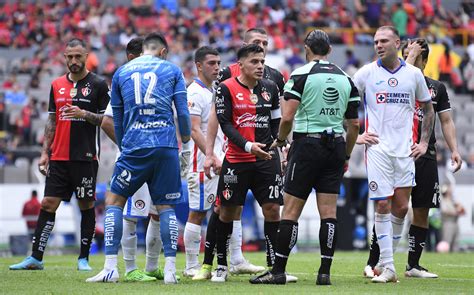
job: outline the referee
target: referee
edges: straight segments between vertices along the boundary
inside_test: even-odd
[[[360,99],[358,91],[351,79],[337,66],[326,60],[331,48],[328,35],[324,31],[314,30],[308,34],[304,42],[308,64],[295,70],[286,84],[282,104],[282,115],[278,137],[272,146],[283,146],[294,122],[293,139],[288,157],[289,161],[286,171],[284,187],[284,206],[277,239],[276,252],[276,260],[272,270],[249,280],[255,284],[286,284],[285,270],[289,254],[297,240],[298,220],[307,199],[313,187],[317,192],[317,203],[321,220],[321,224],[319,236],[321,248],[321,265],[319,269],[316,284],[321,285],[330,285],[330,268],[335,248],[337,234],[336,203],[344,171],[356,140],[359,131],[358,110]],[[346,143],[343,137],[343,123],[345,117],[347,128]]]

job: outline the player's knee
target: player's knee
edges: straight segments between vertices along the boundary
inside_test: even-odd
[[[193,224],[200,225],[201,225],[206,215],[206,212],[202,212],[190,211],[189,214],[188,218],[188,222]]]
[[[160,220],[159,215],[153,214],[149,214],[151,218],[152,219],[157,222],[161,221]]]
[[[60,198],[44,197],[41,203],[41,210],[48,212],[55,213],[60,203],[61,199]]]
[[[378,213],[385,214],[390,213],[391,209],[391,204],[389,200],[380,200],[376,202],[376,210]]]
[[[262,206],[262,212],[266,221],[279,221],[280,219],[280,205],[276,203],[267,203]]]
[[[416,226],[424,228],[428,228],[428,217],[429,209],[427,208],[413,208],[413,219],[412,224]]]

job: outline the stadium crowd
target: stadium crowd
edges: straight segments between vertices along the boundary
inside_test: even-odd
[[[405,1],[401,4],[386,4],[382,1],[368,0],[357,0],[350,4],[346,1],[330,0],[277,0],[255,1],[245,0],[199,1],[131,1],[131,6],[117,5],[111,6],[95,0],[70,3],[66,1],[45,3],[5,2],[0,5],[0,48],[33,50],[32,56],[9,60],[0,57],[0,165],[13,164],[14,160],[7,151],[22,146],[40,145],[42,141],[42,132],[32,129],[32,120],[44,121],[47,114],[47,96],[36,97],[33,90],[44,90],[49,93],[49,80],[43,77],[52,77],[64,70],[63,41],[74,37],[83,38],[92,48],[87,63],[88,69],[110,78],[118,67],[124,62],[124,46],[133,38],[154,31],[164,32],[170,45],[169,60],[181,67],[188,83],[194,76],[192,54],[195,49],[204,44],[214,46],[222,53],[230,55],[241,46],[241,35],[249,27],[261,27],[266,29],[270,36],[269,52],[284,56],[288,67],[286,75],[296,66],[303,63],[301,42],[310,27],[326,27],[333,44],[371,44],[374,28],[383,25],[393,25],[400,31],[402,38],[425,37],[432,43],[444,43],[448,51],[455,45],[467,45],[464,32],[474,32],[474,3],[464,0],[456,10],[447,10],[441,5],[441,1]],[[452,87],[462,92],[474,92],[474,45],[472,36],[467,37],[469,44],[458,69],[448,63],[446,67]],[[353,72],[367,61],[360,61],[348,50],[345,71]],[[469,165],[474,166],[474,151],[463,156]],[[10,103],[17,101],[21,106],[18,112],[9,111]],[[440,159],[442,165],[447,161]]]

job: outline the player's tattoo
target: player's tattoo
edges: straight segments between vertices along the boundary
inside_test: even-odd
[[[56,128],[56,114],[49,114],[46,124],[44,134],[43,152],[44,151],[49,152],[51,146],[54,139]]]
[[[94,125],[99,126],[100,126],[103,118],[103,116],[102,114],[98,114],[87,111],[85,111],[84,118],[86,121]]]
[[[422,129],[420,142],[424,142],[428,143],[432,132],[433,131],[434,121],[434,115],[435,117],[433,106],[431,102],[428,102],[423,104],[423,114]]]

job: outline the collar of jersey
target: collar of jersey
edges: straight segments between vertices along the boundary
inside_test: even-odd
[[[383,68],[387,71],[392,74],[394,74],[400,70],[403,66],[406,66],[406,64],[404,60],[400,58],[399,57],[400,65],[396,70],[392,71],[388,69],[384,66],[382,64],[381,59],[379,59],[377,60],[377,64],[378,66]]]
[[[239,80],[236,76],[235,79],[240,86],[241,84],[241,86],[246,88],[250,90],[250,88],[246,85],[245,85],[239,81]],[[258,88],[260,84],[260,81],[262,80],[257,80],[257,83],[253,89],[254,90]]]
[[[195,79],[194,77],[194,82],[195,82],[200,86],[203,88],[207,89],[208,90],[212,93],[212,92],[200,79],[196,77]]]

